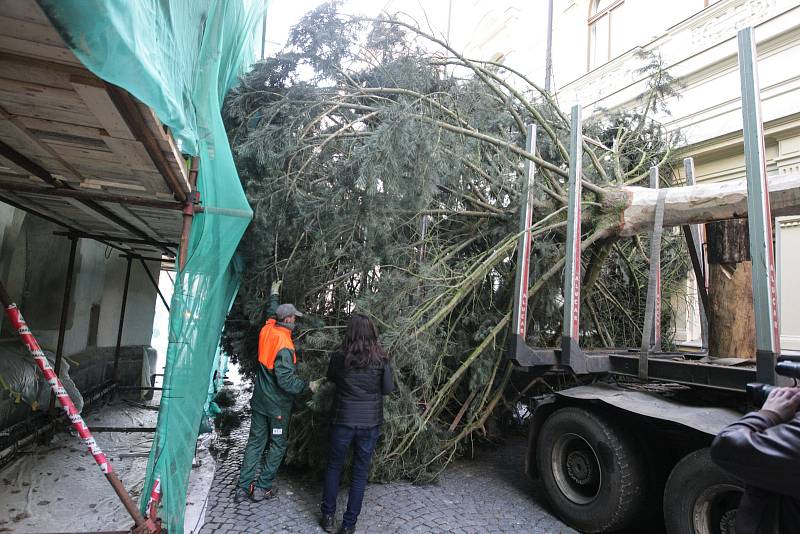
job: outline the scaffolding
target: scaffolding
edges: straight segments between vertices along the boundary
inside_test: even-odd
[[[212,377],[221,357],[218,348],[223,321],[239,286],[235,249],[252,215],[238,178],[220,114],[224,95],[250,60],[255,25],[267,3],[211,0],[65,2],[54,0],[0,0],[0,24],[20,26],[20,34],[0,44],[0,60],[38,89],[8,100],[0,97],[0,160],[11,170],[0,173],[0,201],[62,227],[57,236],[69,239],[70,247],[53,370],[3,287],[0,292],[5,310],[52,387],[51,408],[60,403],[134,521],[134,532],[156,532],[162,528],[155,515],[158,508],[165,530],[181,532],[189,472]],[[138,262],[171,315],[167,362],[161,388],[162,396],[156,429],[100,428],[106,431],[154,431],[144,495],[137,508],[127,493],[59,383],[57,374],[62,364],[68,310],[72,297],[77,247],[81,239],[91,239],[119,251],[126,261],[111,380],[100,389],[130,389],[118,384],[130,275]],[[175,262],[176,276],[172,302],[168,304],[146,262]],[[54,150],[51,142],[83,143],[81,150]],[[55,106],[47,99],[58,97],[74,103],[70,111]],[[96,157],[87,164],[86,153]]]

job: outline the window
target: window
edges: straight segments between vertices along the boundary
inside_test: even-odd
[[[614,25],[615,20],[619,22],[620,9],[623,4],[623,0],[591,0],[588,23],[589,27],[589,48],[588,67],[590,71],[602,65],[620,53],[619,46],[620,40],[612,37],[614,31],[620,31]]]

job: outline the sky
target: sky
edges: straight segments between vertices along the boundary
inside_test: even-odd
[[[282,48],[286,41],[291,27],[297,23],[304,14],[322,4],[326,0],[271,0],[267,12],[267,21],[266,56],[273,54]],[[346,10],[361,14],[374,14],[378,13],[384,2],[380,0],[347,0],[346,5]],[[260,36],[256,39],[260,42]]]
[[[420,28],[447,41],[460,52],[472,58],[493,59],[499,54],[506,63],[525,72],[543,84],[545,55],[546,5],[545,0],[344,0],[341,10],[348,14],[375,17],[382,13],[401,14],[401,18],[416,22]],[[265,56],[273,55],[285,45],[290,30],[306,13],[322,4],[326,0],[268,0],[269,4],[266,18],[266,39]],[[261,39],[262,27],[259,23],[256,38],[256,59],[261,57]]]
[[[297,23],[304,14],[326,1],[324,0],[270,0],[267,15],[267,21],[266,56],[281,50],[286,41],[291,27]],[[345,0],[342,9],[345,13],[370,16],[377,16],[381,11],[413,13],[416,17],[422,12],[423,0]],[[440,20],[445,20],[450,0],[424,0],[425,10],[434,15]],[[257,40],[260,44],[261,25],[259,26]],[[256,55],[260,56],[260,49]]]

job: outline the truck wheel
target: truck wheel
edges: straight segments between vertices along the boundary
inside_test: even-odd
[[[733,534],[735,516],[743,490],[742,483],[712,463],[708,447],[690,453],[678,462],[672,471],[667,481],[664,494],[664,512],[666,529],[669,534]]]
[[[646,497],[646,472],[643,459],[630,436],[624,431],[591,411],[570,407],[557,410],[544,423],[539,433],[536,451],[536,461],[548,498],[559,516],[574,528],[590,533],[614,531],[629,526],[639,513]]]

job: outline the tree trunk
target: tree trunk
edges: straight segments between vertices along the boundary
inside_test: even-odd
[[[752,294],[752,265],[749,254],[748,224],[746,219],[736,219],[708,224],[709,298],[708,320],[709,326],[709,354],[713,357],[733,357],[755,359],[755,321]]]
[[[663,225],[666,227],[747,217],[747,190],[746,179],[724,182],[669,188],[664,203]],[[611,213],[619,213],[619,218],[609,228],[609,235],[631,236],[652,229],[657,198],[660,190],[641,187],[626,186],[610,190],[604,200],[605,210]],[[793,215],[800,213],[800,172],[769,177],[770,200],[772,216]]]

